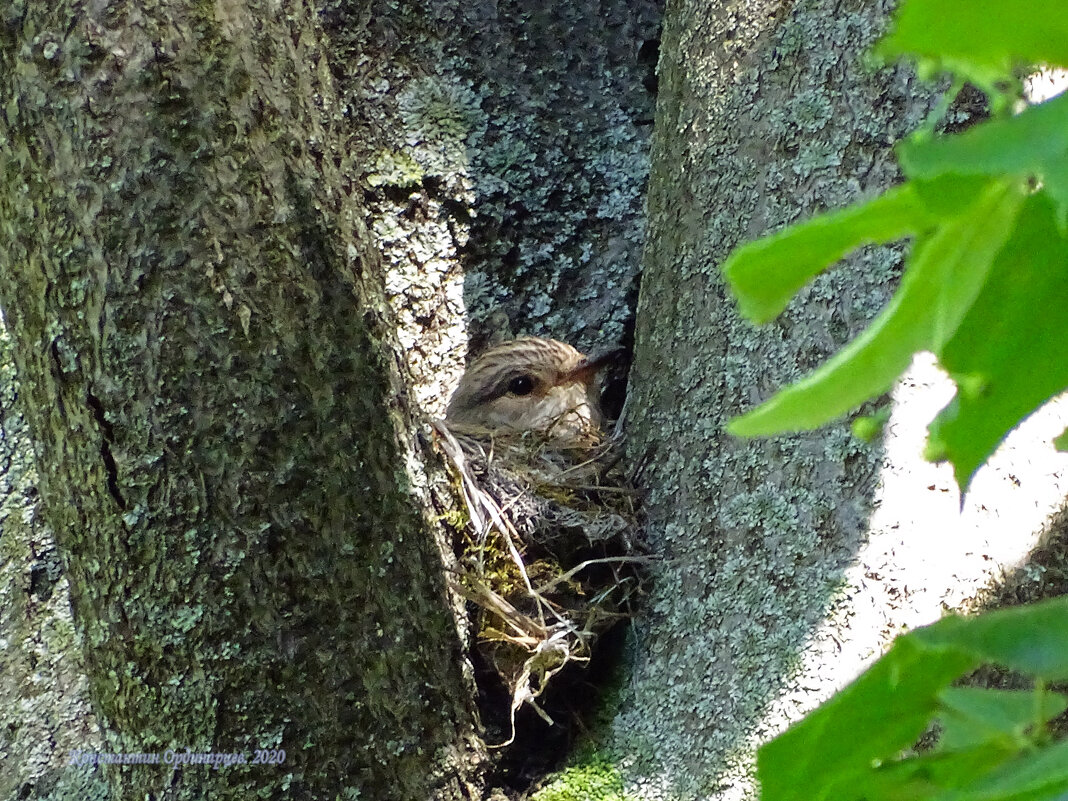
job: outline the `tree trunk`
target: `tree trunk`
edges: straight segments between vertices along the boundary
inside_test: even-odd
[[[586,348],[627,339],[636,280],[657,2],[362,4],[325,0],[313,8],[238,4],[10,5],[0,32],[0,149],[0,303],[7,314],[41,475],[43,510],[64,558],[104,744],[83,724],[69,744],[102,752],[287,750],[283,765],[108,768],[116,797],[294,797],[479,798],[484,762],[426,496],[437,488],[408,415],[415,404],[440,414],[467,344],[515,333],[553,334]],[[905,597],[910,591],[890,561],[871,571],[856,551],[901,520],[869,513],[888,497],[873,489],[884,452],[853,442],[842,425],[817,434],[741,444],[722,435],[722,422],[836,350],[884,304],[899,260],[895,248],[870,249],[808,290],[776,325],[758,333],[736,319],[716,268],[733,245],[795,218],[877,192],[896,177],[888,145],[923,118],[930,95],[904,71],[867,69],[858,55],[883,23],[887,3],[678,3],[668,10],[630,432],[632,455],[647,458],[649,527],[659,564],[649,615],[634,645],[638,669],[608,743],[639,796],[684,798],[749,794],[752,746],[816,703],[887,642],[902,621],[881,615],[849,631],[821,629],[825,616],[849,617],[858,607],[841,602],[865,583]],[[30,563],[15,579],[39,600],[49,533],[34,527],[30,482],[13,438],[2,555]],[[35,789],[74,799],[101,792],[97,774],[58,766]],[[34,661],[62,638],[39,637],[43,645],[4,676],[0,699],[19,697],[9,675],[42,676]],[[17,595],[0,598],[4,637],[17,616],[38,614]],[[85,724],[75,700],[60,717]],[[414,383],[396,358],[395,328]],[[816,654],[815,676],[796,667]]]
[[[752,798],[754,749],[851,680],[902,630],[935,620],[948,608],[965,608],[1035,543],[1045,516],[1064,502],[1063,459],[1054,459],[1048,442],[1059,430],[1054,419],[1017,437],[1018,456],[981,476],[962,505],[949,468],[922,462],[923,428],[953,393],[918,364],[893,393],[893,411],[883,443],[870,446],[851,437],[846,421],[803,435],[741,441],[723,432],[725,422],[815,367],[852,338],[888,301],[900,259],[900,247],[867,247],[805,289],[776,322],[758,331],[737,316],[718,269],[733,247],[798,219],[876,195],[898,177],[890,145],[922,123],[934,95],[903,68],[874,68],[863,55],[885,24],[890,4],[824,0],[740,3],[677,1],[666,10],[648,204],[649,222],[631,382],[631,453],[646,459],[648,530],[659,561],[648,619],[636,641],[637,673],[622,704],[608,748],[639,798]],[[959,102],[947,117],[952,128],[969,119]]]
[[[237,752],[253,763],[258,749],[286,752],[279,763],[222,768],[135,765],[107,769],[116,798],[368,797],[478,797],[482,758],[429,507],[427,487],[375,256],[352,187],[335,95],[312,7],[124,3],[69,3],[10,6],[0,42],[0,81],[4,86],[0,292],[37,456],[44,513],[64,558],[94,706],[110,753]]]
[[[54,791],[56,799],[107,798],[107,788],[98,774],[62,768],[73,750],[99,751],[101,744],[87,697],[87,684],[70,611],[69,588],[52,532],[42,519],[32,445],[26,426],[6,330],[0,331],[0,552],[0,680],[0,799],[35,798]]]
[[[638,675],[615,726],[615,751],[643,755],[627,775],[648,797],[751,797],[753,748],[825,697],[842,679],[829,648],[815,678],[798,669],[809,644],[834,645],[819,625],[836,607],[847,567],[865,539],[881,452],[851,438],[845,422],[804,435],[741,442],[723,432],[725,421],[818,364],[853,337],[888,299],[899,262],[899,248],[870,248],[818,281],[775,323],[758,331],[739,319],[719,277],[718,268],[733,247],[786,223],[878,193],[897,177],[889,145],[920,122],[930,107],[931,90],[918,86],[905,70],[866,68],[862,55],[884,24],[888,4],[807,0],[800,2],[710,3],[678,0],[666,11],[648,207],[650,223],[636,333],[636,359],[631,378],[632,453],[647,456],[649,533],[661,558],[648,626],[641,630]]]

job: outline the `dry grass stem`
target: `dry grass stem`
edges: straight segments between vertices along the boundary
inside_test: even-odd
[[[500,433],[434,422],[437,440],[453,473],[470,520],[459,545],[461,574],[448,582],[452,589],[473,605],[479,652],[509,689],[511,735],[498,748],[513,742],[516,711],[525,703],[550,724],[552,720],[537,701],[557,674],[569,664],[586,664],[598,637],[614,624],[630,615],[632,599],[641,591],[641,565],[649,560],[638,548],[637,503],[639,495],[619,468],[620,443],[591,430],[564,440],[550,432]]]

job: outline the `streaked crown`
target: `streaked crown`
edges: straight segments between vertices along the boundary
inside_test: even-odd
[[[599,425],[600,415],[597,399],[596,374],[614,356],[615,352],[592,360],[568,344],[551,339],[525,337],[503,343],[488,350],[472,362],[464,374],[446,412],[446,420],[451,423],[495,429],[530,430],[551,429],[553,433],[571,433]]]

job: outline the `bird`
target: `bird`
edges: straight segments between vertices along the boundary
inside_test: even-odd
[[[448,405],[445,418],[447,424],[492,430],[525,431],[547,431],[553,435],[567,437],[598,429],[601,418],[596,374],[619,355],[619,348],[591,359],[570,345],[554,339],[535,337],[521,337],[492,347],[474,360],[464,373]]]

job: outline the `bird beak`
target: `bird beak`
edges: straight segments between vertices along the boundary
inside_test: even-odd
[[[625,354],[625,348],[614,348],[595,357],[587,357],[575,368],[567,374],[566,381],[582,382],[588,384],[592,382],[600,370],[608,366]]]

